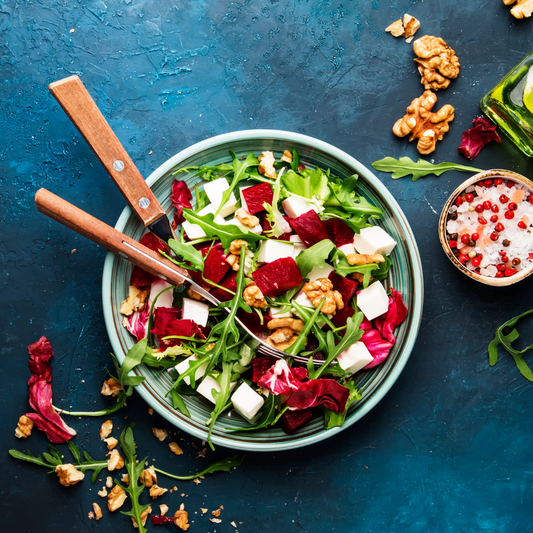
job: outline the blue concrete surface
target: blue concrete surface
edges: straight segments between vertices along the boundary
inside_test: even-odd
[[[430,2],[413,0],[337,1],[272,0],[250,1],[86,0],[4,0],[0,2],[0,311],[2,330],[0,388],[2,478],[0,503],[5,531],[38,533],[70,531],[133,531],[129,518],[105,510],[102,522],[89,521],[87,515],[102,483],[63,487],[43,469],[11,460],[6,451],[11,448],[45,452],[46,438],[37,431],[24,443],[12,436],[18,417],[27,411],[27,345],[46,334],[54,348],[54,402],[77,409],[101,405],[100,388],[111,351],[101,314],[100,287],[104,250],[37,213],[32,200],[36,190],[44,186],[112,225],[124,207],[124,200],[46,87],[49,83],[75,73],[81,77],[144,176],[181,149],[216,134],[251,128],[277,128],[305,133],[338,146],[367,165],[387,155],[417,157],[415,146],[392,136],[391,125],[422,90],[410,45],[383,32],[386,26],[407,12],[422,20],[420,33],[441,36],[457,51],[461,64],[461,76],[438,94],[438,106],[450,102],[456,109],[456,119],[430,159],[468,163],[457,151],[461,135],[478,112],[479,98],[530,51],[533,20],[516,21],[500,0]],[[437,238],[437,218],[447,197],[467,176],[456,172],[412,182],[378,174],[403,207],[418,241],[424,267],[426,300],[419,338],[406,369],[392,390],[372,413],[336,438],[293,453],[249,454],[243,466],[231,473],[208,477],[199,484],[177,482],[178,491],[160,499],[174,510],[183,502],[193,521],[190,532],[234,532],[233,520],[239,532],[532,532],[533,496],[532,384],[522,378],[509,357],[503,356],[495,368],[488,366],[486,347],[498,325],[531,307],[532,278],[506,289],[493,289],[467,280],[445,258]],[[151,427],[167,427],[135,394],[127,408],[112,417],[116,427],[135,420],[139,455],[174,473],[189,473],[230,452],[222,449],[199,459],[191,438],[181,432],[184,456],[176,457],[152,436]],[[474,163],[479,168],[505,168],[532,176],[533,164],[506,139],[486,147]],[[105,454],[96,434],[102,419],[71,420],[79,434],[75,441],[97,458]],[[223,504],[221,524],[210,523],[199,508],[215,509]],[[524,323],[524,346],[533,329]]]

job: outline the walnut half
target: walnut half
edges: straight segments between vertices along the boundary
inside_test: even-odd
[[[252,307],[259,308],[266,308],[268,305],[264,296],[259,288],[255,282],[251,282],[246,287],[243,292],[243,298],[246,303]]]
[[[516,2],[517,2],[515,6],[511,9],[511,13],[515,18],[520,19],[527,18],[531,16],[533,12],[533,0],[503,0],[504,5],[511,5]]]
[[[15,430],[15,436],[18,438],[26,438],[30,436],[33,428],[34,424],[33,420],[25,415],[22,415],[19,419],[17,426]]]
[[[335,314],[337,310],[342,310],[344,307],[342,296],[339,292],[333,289],[333,283],[328,278],[320,278],[316,280],[306,283],[303,288],[303,291],[311,301],[315,308],[319,306],[324,297],[325,301],[320,311],[325,314]]]
[[[83,472],[78,471],[72,464],[63,464],[61,465],[57,465],[55,471],[58,475],[59,481],[62,485],[67,487],[75,484],[84,479],[85,476]]]
[[[122,488],[117,485],[116,484],[110,492],[108,496],[107,502],[109,511],[113,512],[120,508],[123,505],[127,498],[127,496],[125,492]]]

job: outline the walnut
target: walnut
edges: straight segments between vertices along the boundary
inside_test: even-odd
[[[107,496],[108,494],[106,487],[104,487],[99,491],[97,493],[98,495],[103,498]]]
[[[246,287],[243,292],[243,298],[246,303],[252,307],[259,308],[266,308],[268,305],[264,296],[259,288],[255,282],[251,282]]]
[[[150,289],[140,289],[134,285],[130,285],[129,290],[128,297],[121,304],[120,309],[120,313],[126,316],[131,316],[134,312],[143,310],[145,306],[145,302],[150,292]]]
[[[352,274],[352,279],[359,282],[359,283],[363,283],[364,279],[364,274],[357,272],[356,272]],[[373,276],[370,276],[370,277],[369,281],[372,282],[373,280]]]
[[[176,455],[181,455],[183,454],[183,450],[181,448],[177,443],[172,441],[172,442],[169,443],[169,447],[172,452]]]
[[[154,435],[159,441],[163,442],[168,436],[168,432],[164,429],[152,428],[152,431]]]
[[[104,439],[104,440],[109,450],[113,450],[118,444],[118,440],[112,437]]]
[[[113,512],[120,508],[123,505],[127,498],[127,496],[125,492],[122,488],[117,485],[115,485],[108,495],[108,500],[107,502],[109,511]]]
[[[100,507],[97,503],[93,502],[92,507],[93,505],[94,514],[96,518],[97,521],[101,519],[102,517],[102,512]]]
[[[168,489],[160,487],[157,485],[153,485],[150,489],[149,493],[152,498],[153,499],[154,499],[160,496],[165,493]]]
[[[385,261],[384,257],[380,254],[359,254],[347,254],[347,260],[350,265],[362,265],[379,263]]]
[[[290,327],[285,327],[276,329],[270,336],[266,338],[265,342],[269,345],[274,347],[282,351],[292,345],[297,339],[297,335]]]
[[[405,30],[401,19],[398,19],[398,20],[390,24],[385,30],[386,32],[390,32],[394,37],[397,37],[404,36],[405,32]]]
[[[180,528],[180,529],[185,530],[189,529],[190,525],[188,522],[188,515],[187,511],[180,509],[175,512],[174,517],[174,524]]]
[[[101,395],[108,396],[116,397],[122,391],[122,387],[119,382],[118,382],[113,378],[104,381],[101,391]]]
[[[288,150],[284,150],[283,156],[282,156],[280,160],[288,163],[292,163],[293,159],[293,153]]]
[[[504,5],[511,5],[517,1],[516,5],[511,9],[511,13],[514,17],[518,19],[527,18],[531,16],[533,12],[533,0],[503,0]]]
[[[88,518],[91,520],[95,518],[94,512],[92,511],[91,510],[88,514]]]
[[[205,299],[202,295],[194,291],[194,289],[190,288],[187,291],[189,298],[200,301],[204,301]]]
[[[446,132],[449,131],[449,124],[454,118],[454,107],[448,104],[443,106],[437,113],[430,112],[437,100],[437,96],[432,91],[426,90],[422,96],[413,100],[406,111],[406,115],[397,121],[393,127],[393,133],[399,137],[403,137],[410,134],[409,142],[418,139],[417,149],[420,153],[426,155],[435,150],[437,140],[441,140]]]
[[[111,433],[113,428],[113,422],[110,420],[106,420],[101,426],[99,433],[101,439],[103,440],[108,437]]]
[[[304,323],[301,319],[287,318],[274,318],[267,323],[267,329],[273,330],[279,328],[289,328],[296,332],[300,332],[304,327]]]
[[[63,464],[56,466],[55,471],[59,479],[60,484],[67,487],[75,484],[84,479],[85,476],[83,472],[78,471],[72,464]]]
[[[30,436],[34,424],[33,420],[25,415],[22,415],[19,419],[17,426],[15,430],[15,436],[18,438],[26,438]]]
[[[160,507],[160,514],[161,516],[165,516],[167,513],[169,509],[169,508],[166,504],[162,504],[158,507]]]
[[[240,267],[240,259],[239,255],[231,254],[226,257],[225,261],[230,265],[235,272],[238,272]]]
[[[120,470],[124,465],[124,460],[116,449],[113,449],[110,454],[110,458],[109,458],[107,467],[109,471],[118,470]]]
[[[143,471],[139,477],[140,482],[142,483],[148,488],[152,487],[152,486],[157,484],[157,476],[156,472],[152,469],[149,469],[151,468],[143,470]]]
[[[244,251],[246,251],[248,247],[248,243],[245,241],[241,239],[235,239],[230,245],[229,250],[230,254],[240,256],[242,246],[245,246],[246,250]]]
[[[125,485],[129,485],[129,474],[125,473],[121,475],[121,482]]]
[[[303,291],[311,301],[314,307],[318,307],[324,296],[326,299],[320,311],[325,314],[335,314],[336,310],[340,310],[344,308],[344,304],[341,294],[337,291],[333,289],[333,283],[328,278],[318,278],[320,279],[306,283],[303,288]]]
[[[243,208],[239,208],[235,213],[235,217],[245,226],[251,229],[257,227],[260,223],[259,218],[251,214]]]
[[[112,488],[113,486],[113,480],[111,476],[107,476],[106,478],[106,482],[105,484],[107,488]]]
[[[258,172],[263,175],[270,178],[274,179],[278,178],[277,177],[276,171],[274,167],[275,159],[272,151],[266,151],[262,153],[263,154],[257,157],[260,163],[258,167]]]
[[[394,37],[398,37],[402,36],[406,37],[406,42],[410,43],[412,41],[413,37],[420,27],[420,21],[408,14],[405,14],[403,18],[398,20],[394,22],[386,28],[385,32],[390,32]]]
[[[145,526],[148,516],[151,512],[153,508],[149,507],[141,513],[141,520],[142,526]],[[136,521],[132,516],[131,518],[134,528],[138,528],[139,527],[137,522]]]
[[[451,79],[458,78],[460,63],[453,49],[451,49],[443,39],[436,37],[426,35],[413,42],[413,50],[418,57],[414,60],[418,65],[418,69],[421,76],[421,82],[426,89],[432,89],[437,90],[443,88],[447,88]]]

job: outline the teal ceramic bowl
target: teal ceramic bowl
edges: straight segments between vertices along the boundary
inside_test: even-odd
[[[343,427],[325,430],[323,418],[318,416],[289,436],[278,428],[248,432],[234,432],[246,423],[232,412],[219,418],[212,435],[213,444],[235,449],[272,452],[306,446],[335,436],[369,413],[391,388],[406,365],[418,334],[423,304],[423,278],[420,257],[413,233],[401,209],[385,186],[376,178],[372,172],[348,154],[326,143],[304,135],[274,130],[250,130],[221,135],[198,143],[175,155],[150,175],[147,181],[167,213],[172,212],[170,197],[173,173],[177,168],[204,165],[213,165],[231,161],[229,149],[239,156],[252,150],[256,156],[267,150],[273,151],[278,159],[285,149],[298,151],[302,163],[309,167],[329,168],[333,174],[345,178],[356,173],[360,175],[358,189],[370,202],[382,208],[384,216],[377,222],[399,243],[391,255],[392,263],[388,284],[400,292],[409,310],[407,320],[396,329],[397,340],[388,358],[381,364],[370,370],[359,372],[354,379],[363,399],[351,405]],[[196,437],[207,439],[206,422],[213,406],[199,396],[184,396],[191,418],[186,417],[176,410],[165,395],[172,381],[166,373],[141,366],[134,372],[145,377],[145,381],[136,389],[151,407],[175,426]],[[122,364],[126,352],[134,345],[134,339],[122,325],[122,316],[119,311],[120,303],[126,298],[132,265],[124,259],[109,253],[105,261],[103,276],[103,304],[106,326],[114,352]],[[142,224],[128,206],[122,213],[115,227],[138,241],[145,230]],[[197,179],[184,173],[179,175],[192,189]]]

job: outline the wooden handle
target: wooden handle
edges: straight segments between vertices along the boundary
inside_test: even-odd
[[[98,108],[78,76],[74,75],[70,77],[51,83],[48,88],[82,135],[133,209],[147,226],[165,214],[163,209]]]
[[[151,250],[59,197],[41,187],[35,195],[35,201],[39,211],[107,249],[160,278],[176,286],[180,286],[188,275],[187,271],[177,266],[159,254]]]

